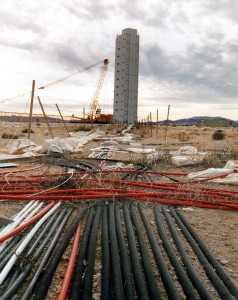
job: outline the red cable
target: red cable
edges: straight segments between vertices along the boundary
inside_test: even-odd
[[[75,235],[73,244],[72,249],[67,267],[64,277],[61,287],[60,292],[57,299],[60,300],[65,300],[67,296],[68,291],[73,273],[75,263],[78,249],[80,241],[81,223],[82,222],[79,222]]]
[[[0,177],[1,175],[10,174],[8,175],[15,173],[20,173],[34,170],[38,169],[44,166],[44,163],[41,163],[43,164],[33,167],[24,169],[20,169],[9,171],[0,172]]]

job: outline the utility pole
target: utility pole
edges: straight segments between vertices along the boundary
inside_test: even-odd
[[[32,118],[33,106],[34,98],[35,84],[35,80],[33,80],[32,83],[31,101],[30,106],[29,124],[28,125],[28,139],[30,139],[31,130]]]
[[[49,122],[47,115],[46,115],[42,104],[39,96],[37,96],[38,101],[40,105],[42,111],[47,124],[48,129],[52,138],[55,138],[53,136],[52,129]]]
[[[57,104],[55,104],[60,115],[62,121],[66,130],[69,137],[70,137],[70,134],[67,127],[62,115],[60,110]]]

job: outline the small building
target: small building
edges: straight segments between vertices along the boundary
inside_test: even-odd
[[[202,127],[234,127],[234,121],[227,119],[203,119],[198,121],[197,126]]]

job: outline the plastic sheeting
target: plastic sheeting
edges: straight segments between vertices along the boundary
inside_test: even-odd
[[[118,142],[119,143],[126,144],[130,144],[133,140],[134,135],[129,133],[125,133],[123,136],[115,137],[112,139]]]
[[[188,178],[191,179],[200,179],[209,178],[217,176],[220,176],[232,173],[233,171],[231,169],[219,168],[208,168],[208,169],[198,172],[190,173],[188,174]]]
[[[198,172],[193,172],[188,174],[188,179],[193,180],[193,179],[197,179],[212,178],[212,177],[225,175],[227,175],[223,178],[212,179],[211,182],[219,183],[224,184],[229,184],[238,185],[238,161],[228,161],[224,167],[222,168],[209,168],[205,170]]]
[[[175,155],[189,155],[198,154],[198,149],[196,147],[190,146],[186,146],[182,147],[174,152],[172,153]]]
[[[155,149],[151,149],[139,148],[128,148],[127,151],[136,153],[141,154],[149,154],[154,153],[158,150]]]
[[[172,156],[171,161],[172,164],[177,166],[194,165],[202,163],[204,159],[204,155],[199,155],[189,156],[183,155],[185,156],[177,155],[176,156]]]
[[[199,153],[197,149],[197,148],[191,146],[187,146],[179,149],[173,152],[169,151],[170,156],[171,154],[171,162],[172,164],[177,166],[192,165],[198,164],[203,162],[204,158],[207,154],[208,153]],[[150,160],[163,159],[163,156],[166,155],[165,150],[149,149],[143,148],[139,147],[141,148],[128,148],[127,151],[136,153],[141,154],[147,154],[147,158]]]
[[[57,153],[74,152],[78,152],[82,150],[82,146],[83,146],[81,139],[79,140],[75,138],[71,138],[61,139],[57,137],[53,139],[48,139],[44,140],[40,153],[45,154],[52,153],[50,152]]]
[[[74,152],[78,152],[82,151],[82,147],[89,142],[95,138],[105,135],[106,134],[102,131],[97,130],[96,132],[91,131],[89,132],[81,132],[74,135],[76,136],[63,139],[61,139],[57,137],[53,139],[48,139],[43,142],[42,147],[40,153],[48,153],[52,152],[61,153]]]
[[[96,132],[91,131],[89,132],[84,132],[76,133],[74,137],[71,137],[63,139],[56,137],[52,139],[45,139],[42,145],[38,146],[30,140],[26,139],[19,139],[14,141],[7,151],[10,154],[25,153],[21,156],[27,157],[36,155],[38,153],[42,154],[57,153],[78,152],[82,151],[82,147],[87,143],[97,137],[105,135],[106,134],[102,131],[97,130]]]
[[[176,151],[175,151],[171,154],[173,155],[171,159],[172,164],[177,166],[194,165],[199,164],[203,162],[205,157],[208,154],[204,152],[203,153],[199,153],[198,149],[192,146],[185,146],[183,147],[182,147]]]
[[[14,140],[10,147],[7,150],[7,151],[9,154],[20,153],[24,152],[31,148],[36,146],[37,145],[30,140],[28,139],[16,139],[18,140]]]

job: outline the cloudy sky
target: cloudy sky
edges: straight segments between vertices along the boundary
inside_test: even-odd
[[[0,2],[0,111],[28,112],[32,80],[35,80],[37,88],[74,73],[102,60],[108,58],[110,62],[99,100],[102,110],[106,113],[112,112],[114,81],[114,57],[116,36],[126,28],[136,28],[140,36],[139,108],[139,119],[145,118],[151,111],[155,119],[157,108],[160,120],[165,119],[168,105],[171,107],[170,119],[176,119],[201,115],[218,116],[238,120],[238,80],[238,2],[233,0],[149,0],[145,1],[75,0],[25,0],[19,1],[9,0]],[[36,89],[36,95],[40,97],[47,114],[57,114],[56,102],[64,115],[82,115],[83,108],[88,110],[94,91],[100,69],[100,65],[89,70],[80,72],[64,81],[53,85],[43,90]],[[38,104],[35,100],[34,112],[40,112]]]

